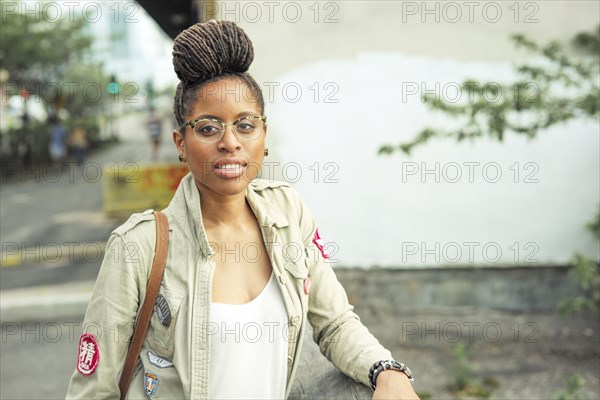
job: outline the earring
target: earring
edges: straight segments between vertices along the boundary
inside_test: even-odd
[[[185,162],[187,161],[180,152],[179,157],[179,161],[181,162]]]
[[[268,148],[265,148],[264,152],[264,156],[268,156],[269,152]]]

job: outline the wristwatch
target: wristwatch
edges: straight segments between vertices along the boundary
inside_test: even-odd
[[[397,361],[393,360],[382,360],[373,364],[369,372],[369,383],[372,390],[376,389],[375,383],[380,372],[391,369],[399,371],[404,373],[408,377],[410,382],[414,385],[414,379],[410,370],[406,365]]]

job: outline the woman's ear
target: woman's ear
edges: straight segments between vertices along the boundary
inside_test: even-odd
[[[178,131],[179,130],[174,130],[173,133],[173,140],[177,148],[178,149],[182,147],[184,140],[183,134]]]

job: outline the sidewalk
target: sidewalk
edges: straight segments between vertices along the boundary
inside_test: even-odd
[[[0,323],[22,323],[30,321],[40,321],[59,320],[75,318],[81,318],[84,314],[92,292],[95,281],[72,282],[64,284],[46,285],[4,290],[0,291]]]
[[[120,171],[134,163],[134,167],[147,163],[152,163],[151,156],[152,147],[145,128],[144,114],[129,114],[118,120],[117,126],[121,142],[99,150],[89,155],[83,168],[78,167],[71,163],[66,165],[62,172],[45,164],[34,165],[3,184],[0,193],[0,216],[2,220],[0,227],[0,234],[3,244],[0,256],[2,274],[8,268],[12,270],[23,265],[28,266],[39,265],[39,247],[48,244],[52,244],[51,254],[68,255],[68,261],[72,263],[84,258],[81,253],[86,249],[86,245],[103,248],[110,232],[120,222],[106,218],[103,214],[103,195],[101,173],[104,166],[113,167]],[[178,163],[177,153],[171,140],[171,134],[165,129],[159,151],[157,163]],[[50,261],[52,267],[56,267],[64,261],[60,255]],[[69,249],[71,241],[80,245],[75,248]],[[3,282],[2,289],[7,288]]]

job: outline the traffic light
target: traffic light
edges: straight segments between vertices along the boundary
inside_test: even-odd
[[[107,90],[110,94],[115,95],[119,93],[119,84],[115,75],[114,74],[110,76],[110,81],[107,86]]]

